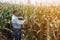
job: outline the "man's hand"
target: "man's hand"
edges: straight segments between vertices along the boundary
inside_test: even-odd
[[[27,20],[24,20],[24,22],[25,24]]]
[[[26,20],[23,21],[26,22]]]

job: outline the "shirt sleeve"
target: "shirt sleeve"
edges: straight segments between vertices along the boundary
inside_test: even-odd
[[[14,18],[13,20],[13,24],[14,23],[18,25],[22,25],[24,22],[24,20],[18,20],[18,18]]]

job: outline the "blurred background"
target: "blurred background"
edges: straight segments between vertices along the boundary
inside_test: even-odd
[[[22,17],[27,21],[22,25],[21,30],[21,34],[22,32],[21,38],[22,36],[21,40],[60,40],[60,0],[0,0],[0,40],[14,40],[13,29],[11,21],[11,17],[13,12],[13,10],[16,10],[14,9],[18,10],[19,14],[19,17]]]

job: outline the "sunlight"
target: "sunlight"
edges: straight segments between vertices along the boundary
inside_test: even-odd
[[[60,4],[60,0],[29,0],[30,4],[33,5],[41,5],[39,4],[46,5],[59,5]],[[7,2],[5,3],[16,4],[20,4],[21,3],[26,5],[27,3],[28,5],[28,0],[0,0],[0,2],[4,3]]]

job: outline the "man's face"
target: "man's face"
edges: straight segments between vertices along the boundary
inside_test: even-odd
[[[17,17],[19,13],[17,12],[15,12],[15,14]]]

